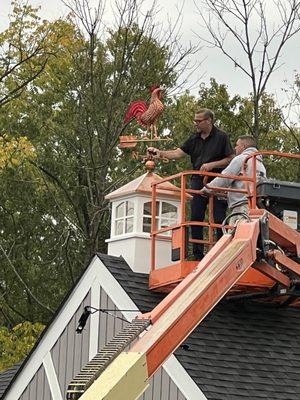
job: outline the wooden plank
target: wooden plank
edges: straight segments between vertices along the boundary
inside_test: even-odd
[[[147,377],[147,371],[146,354],[129,352],[127,353],[121,353],[107,368],[93,384],[83,394],[79,399],[86,400],[113,400],[138,399],[149,385]]]

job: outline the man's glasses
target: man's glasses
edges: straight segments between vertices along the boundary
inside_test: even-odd
[[[206,118],[202,119],[194,119],[194,123],[197,124],[198,124],[208,119]]]

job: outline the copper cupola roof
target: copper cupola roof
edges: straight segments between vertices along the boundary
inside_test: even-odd
[[[151,195],[152,191],[152,183],[158,182],[163,179],[158,175],[152,172],[147,172],[134,180],[117,189],[106,196],[105,198],[109,200],[125,196],[134,193],[138,193]],[[173,198],[180,199],[180,190],[174,185],[169,182],[162,183],[163,188],[157,190],[157,194],[164,195],[168,197]]]

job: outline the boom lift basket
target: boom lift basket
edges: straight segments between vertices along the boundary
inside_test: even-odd
[[[215,243],[214,232],[217,228],[229,229],[233,227],[216,224],[213,219],[213,194],[209,199],[209,205],[208,222],[189,221],[187,217],[186,206],[189,199],[200,191],[188,189],[187,182],[190,175],[202,175],[205,183],[209,177],[225,176],[216,173],[197,171],[187,171],[153,183],[152,204],[156,203],[156,194],[159,189],[165,188],[170,181],[181,181],[177,191],[181,193],[181,220],[175,225],[160,230],[156,228],[154,215],[156,210],[153,210],[152,223],[151,270],[149,280],[150,289],[162,292],[169,292],[197,266],[199,262],[188,260],[188,243],[202,243],[209,251]],[[300,184],[273,180],[267,180],[257,183],[256,168],[256,159],[258,155],[282,157],[300,160],[300,155],[270,151],[261,151],[252,154],[245,160],[243,174],[238,176],[227,176],[227,178],[244,181],[245,189],[219,188],[212,188],[218,193],[232,191],[244,193],[248,199],[249,212],[258,208],[263,208],[271,213],[293,229],[300,231]],[[271,288],[275,281],[251,267],[237,283],[235,289],[241,290],[258,287],[258,289]],[[170,261],[170,265],[156,269],[155,239],[168,230],[172,232],[172,238]],[[200,241],[189,237],[190,226],[201,226],[207,230],[207,238]],[[246,172],[247,165],[252,162],[252,176],[248,176]],[[178,261],[172,265],[171,261]]]

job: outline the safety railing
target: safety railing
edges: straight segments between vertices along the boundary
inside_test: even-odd
[[[224,227],[223,225],[214,222],[213,213],[213,198],[216,193],[238,192],[247,196],[249,209],[255,209],[257,206],[257,193],[256,189],[257,181],[257,156],[276,156],[280,157],[300,159],[300,154],[282,153],[275,151],[258,151],[248,156],[244,161],[242,175],[228,175],[204,171],[198,171],[190,170],[170,176],[152,184],[152,211],[151,234],[151,271],[155,270],[156,260],[156,240],[162,237],[166,240],[171,240],[171,237],[162,234],[176,229],[180,229],[181,244],[180,249],[180,257],[179,261],[183,262],[187,257],[185,244],[187,240],[186,234],[186,227],[195,226],[201,226],[208,229],[208,240],[189,239],[189,243],[197,243],[207,245],[210,249],[214,244],[214,233],[215,229]],[[187,178],[192,175],[198,175],[203,177],[203,182],[204,186],[208,185],[212,192],[209,196],[208,205],[208,221],[204,222],[187,220],[187,215],[186,211],[187,201],[190,195],[199,194],[200,190],[191,189],[187,188]],[[175,192],[177,189],[180,194],[180,201],[181,213],[179,222],[170,226],[158,229],[156,217],[157,211],[157,189]],[[212,186],[206,181],[210,178],[220,177],[235,180],[245,181],[245,189],[239,189],[228,187],[220,187]],[[175,181],[180,179],[180,186],[169,188],[163,183]],[[247,166],[250,159],[253,167],[251,176],[247,176]],[[226,228],[230,228],[229,224]]]

